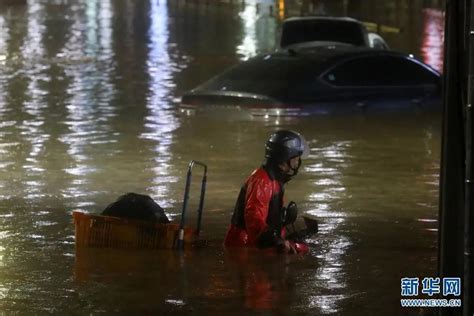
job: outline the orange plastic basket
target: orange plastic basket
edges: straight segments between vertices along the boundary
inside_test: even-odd
[[[150,249],[170,249],[175,247],[178,238],[179,224],[158,224],[135,220],[131,220],[122,218],[89,214],[79,211],[73,211],[73,215],[75,227],[75,235],[76,247],[117,248]],[[184,228],[184,244],[194,243],[196,235],[194,230],[190,228]]]

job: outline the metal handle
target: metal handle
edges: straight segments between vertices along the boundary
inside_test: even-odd
[[[199,165],[204,168],[204,172],[201,185],[201,192],[199,206],[197,211],[198,215],[196,234],[199,235],[201,227],[202,214],[204,205],[204,201],[207,179],[207,165],[203,163],[198,161],[192,160],[189,164],[185,188],[183,203],[180,225],[177,246],[178,249],[184,249],[184,235],[185,217],[187,209],[189,198],[189,194],[192,177],[192,169],[195,165]]]

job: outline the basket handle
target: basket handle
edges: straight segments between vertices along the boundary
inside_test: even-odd
[[[192,160],[189,164],[187,174],[183,203],[179,232],[177,244],[178,249],[184,249],[184,235],[185,217],[187,209],[189,198],[189,194],[190,186],[192,178],[192,170],[194,165],[198,165],[204,168],[201,186],[201,191],[199,205],[197,212],[198,212],[198,218],[197,222],[196,235],[199,235],[201,228],[201,224],[205,193],[207,180],[207,165],[203,163],[198,161]]]

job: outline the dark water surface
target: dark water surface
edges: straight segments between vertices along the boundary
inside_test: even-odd
[[[437,212],[440,146],[440,118],[420,113],[399,115],[336,117],[310,117],[286,119],[244,119],[227,115],[187,116],[177,108],[180,94],[241,60],[274,49],[281,17],[298,14],[304,4],[298,1],[273,1],[221,3],[207,2],[120,0],[32,1],[23,6],[0,7],[0,314],[244,314],[424,315],[430,311],[400,308],[400,277],[436,275]],[[319,218],[321,231],[311,243],[311,253],[306,256],[273,256],[251,252],[229,253],[220,247],[241,182],[261,162],[264,140],[277,128],[293,128],[306,135],[312,150],[299,176],[287,186],[287,200],[297,200],[301,211]],[[204,217],[205,248],[180,254],[168,251],[153,253],[95,250],[75,253],[71,211],[78,208],[97,214],[120,194],[131,191],[152,195],[175,219],[181,209],[187,164],[193,158],[209,164],[209,176]],[[311,9],[336,15],[350,15],[368,22],[375,22],[392,48],[412,53],[440,70],[443,20],[439,1],[328,1],[305,5]],[[197,205],[198,180],[190,200],[192,211]]]

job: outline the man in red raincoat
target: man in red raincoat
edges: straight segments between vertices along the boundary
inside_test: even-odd
[[[270,136],[266,144],[265,159],[261,167],[255,170],[246,181],[239,194],[229,228],[224,241],[225,247],[256,247],[262,249],[268,249],[272,248],[285,253],[306,253],[308,249],[307,244],[285,240],[286,210],[283,206],[284,185],[297,174],[301,163],[301,158],[305,158],[310,151],[303,136],[295,131],[285,130],[279,130]]]

